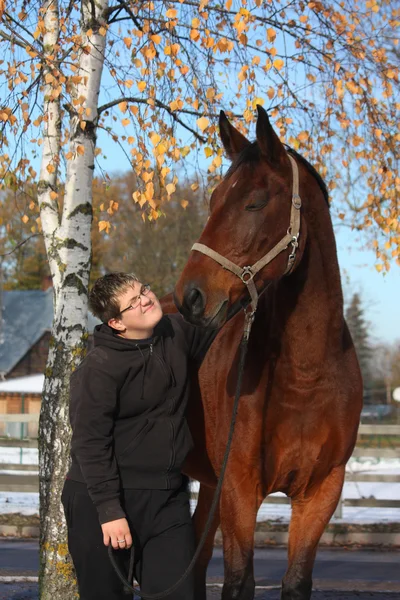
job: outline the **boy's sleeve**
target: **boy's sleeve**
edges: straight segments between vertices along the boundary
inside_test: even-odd
[[[120,501],[120,480],[116,461],[113,449],[113,433],[118,391],[116,383],[109,374],[99,369],[85,366],[80,368],[71,376],[70,395],[70,416],[72,431],[71,451],[77,459],[87,486],[89,494],[98,511],[101,524],[117,519],[125,517]]]
[[[179,320],[179,322],[184,330],[185,336],[189,351],[189,358],[193,359],[200,365],[212,343],[222,328],[223,327],[214,329],[203,327],[195,326],[186,321],[180,313],[175,313],[174,315],[170,315]],[[237,304],[230,312],[228,316],[228,320],[235,316],[242,308],[242,304]]]

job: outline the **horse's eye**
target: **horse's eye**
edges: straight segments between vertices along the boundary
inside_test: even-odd
[[[260,202],[247,205],[245,208],[246,211],[256,211],[260,210],[266,206],[268,202],[267,201],[264,201]]]

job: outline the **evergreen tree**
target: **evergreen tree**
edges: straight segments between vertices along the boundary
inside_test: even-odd
[[[346,311],[346,320],[353,340],[360,365],[362,375],[364,384],[364,389],[369,389],[372,383],[370,366],[371,354],[371,349],[368,337],[368,326],[364,316],[364,311],[359,294],[355,293],[352,297],[351,301]]]

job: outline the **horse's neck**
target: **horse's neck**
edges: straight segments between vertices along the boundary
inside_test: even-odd
[[[299,352],[301,357],[307,353],[308,348],[312,346],[314,361],[326,358],[326,352],[334,351],[342,344],[343,326],[343,298],[333,228],[327,208],[323,207],[313,215],[313,219],[307,219],[308,236],[306,246],[301,262],[291,275],[282,279],[275,288],[273,311],[278,329],[271,324],[280,338],[282,350],[286,348],[289,353]]]

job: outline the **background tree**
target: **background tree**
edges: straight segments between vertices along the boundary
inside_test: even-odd
[[[108,271],[122,270],[135,272],[141,279],[149,281],[158,295],[162,296],[172,290],[185,263],[193,243],[199,236],[208,215],[208,207],[204,201],[202,192],[197,183],[188,181],[178,185],[173,200],[163,205],[159,218],[142,222],[140,206],[132,201],[132,194],[136,189],[135,177],[130,173],[113,179],[106,191],[100,179],[94,182],[93,192],[94,224],[92,236],[93,250],[92,280]],[[106,230],[99,232],[98,223],[111,223]],[[105,215],[109,220],[111,216],[113,221],[104,221]]]
[[[7,7],[2,2],[1,49],[5,61],[0,67],[3,102],[0,111],[0,175],[4,186],[23,190],[36,185],[41,224],[27,199],[23,216],[33,231],[41,226],[54,285],[55,314],[40,421],[41,599],[71,599],[75,593],[69,574],[63,522],[59,499],[67,460],[70,434],[67,419],[69,374],[83,358],[86,336],[87,294],[91,252],[92,182],[95,165],[103,166],[105,154],[97,144],[98,134],[107,134],[107,154],[113,142],[123,149],[136,175],[137,188],[132,195],[145,219],[158,220],[177,189],[178,174],[197,164],[200,148],[210,160],[207,185],[212,185],[220,175],[222,151],[216,137],[216,116],[221,106],[242,119],[238,124],[246,133],[258,102],[269,110],[283,140],[305,153],[327,179],[332,190],[340,183],[343,169],[358,181],[352,188],[354,226],[373,229],[385,237],[376,239],[381,268],[389,268],[389,252],[398,261],[400,244],[398,216],[397,143],[399,134],[398,67],[389,60],[386,46],[398,24],[395,8],[369,0],[363,8],[353,1],[336,4],[323,1],[306,3],[297,0],[286,7],[278,0],[231,1],[219,5],[207,0],[130,1],[106,0],[73,2],[8,0]],[[112,209],[98,224],[108,235],[116,211]]]
[[[44,280],[50,273],[44,242],[36,227],[33,227],[28,218],[24,218],[25,202],[24,193],[9,188],[1,192],[2,196],[0,207],[0,257],[3,274],[3,289],[7,290],[16,289],[40,289]],[[36,190],[32,188],[29,202],[32,211],[36,211],[37,219],[39,211]]]
[[[373,361],[371,361],[372,392],[373,401],[378,404],[383,403],[392,404],[392,393],[395,388],[400,386],[400,341],[393,344],[378,344],[373,349]]]
[[[346,320],[353,340],[360,366],[363,379],[364,389],[364,393],[371,388],[371,348],[369,343],[368,326],[367,322],[365,321],[364,312],[359,294],[355,293],[352,297],[349,305],[346,310]]]

